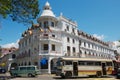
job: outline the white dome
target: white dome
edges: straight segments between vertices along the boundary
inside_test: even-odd
[[[42,16],[48,16],[55,17],[55,16],[51,10],[44,10],[41,15]]]
[[[44,7],[43,11],[41,15],[41,17],[44,16],[48,16],[55,17],[54,13],[52,11],[49,3],[47,1]]]

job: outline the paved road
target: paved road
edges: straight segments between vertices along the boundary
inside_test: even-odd
[[[116,78],[112,76],[108,77],[98,78],[90,78],[86,77],[72,78],[62,79],[59,77],[54,76],[56,75],[47,75],[49,74],[44,75],[40,75],[36,77],[31,78],[25,77],[21,77],[13,78],[7,73],[5,74],[0,74],[0,80],[120,80],[120,79],[116,79]]]

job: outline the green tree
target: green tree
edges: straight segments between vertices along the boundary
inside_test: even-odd
[[[40,11],[39,8],[39,4],[38,0],[0,0],[0,13],[1,17],[7,19],[5,18],[9,17],[14,21],[19,22],[17,23],[22,23],[26,24],[27,23],[31,23],[33,20],[34,19],[36,18]]]

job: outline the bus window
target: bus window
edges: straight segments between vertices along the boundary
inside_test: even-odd
[[[65,61],[65,65],[72,65],[72,61]]]
[[[87,65],[93,66],[94,64],[94,62],[88,61],[87,60]]]
[[[101,66],[101,62],[95,62],[95,66]]]
[[[112,66],[112,62],[106,62],[107,67],[108,66]]]
[[[57,66],[63,66],[64,62],[63,62],[59,60],[60,61],[55,62],[57,63]]]
[[[84,61],[78,61],[78,64],[81,65],[85,65],[87,63]]]

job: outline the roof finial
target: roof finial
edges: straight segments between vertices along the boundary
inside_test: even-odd
[[[51,8],[49,2],[47,1],[44,7],[44,10],[51,10]]]
[[[50,6],[49,2],[47,1],[45,5],[46,6]]]

